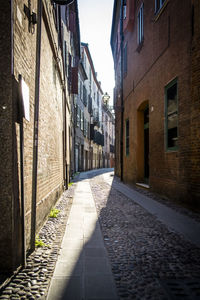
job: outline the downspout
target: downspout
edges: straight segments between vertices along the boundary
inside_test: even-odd
[[[25,227],[25,210],[24,191],[24,144],[23,121],[23,117],[20,116],[20,162],[21,168],[20,166],[21,182],[21,200],[22,218],[22,262],[24,267],[26,267],[26,246]]]
[[[65,58],[66,52],[65,54],[66,49],[64,45],[65,45],[64,38],[64,31],[63,24],[61,25],[62,27],[62,51],[63,69],[63,85],[62,89],[63,107],[63,170],[64,188],[67,189],[68,189],[68,173],[66,161],[66,147],[67,149],[66,142],[66,136],[67,138],[66,129],[66,123],[67,119],[66,114],[66,83],[65,62]],[[63,49],[64,46],[64,51]]]
[[[24,129],[23,125],[24,109],[22,97],[22,84],[21,86],[22,77],[23,76],[19,75],[20,88],[19,95],[19,114],[20,134],[20,182],[21,190],[20,188],[21,203],[21,207],[22,217],[21,222],[22,250],[22,264],[25,268],[26,266],[26,244],[25,225],[25,206],[24,187]]]
[[[123,27],[123,0],[121,0],[120,15],[120,36],[121,44],[120,42],[121,60],[121,64],[120,89],[121,107],[121,125],[120,144],[120,163],[121,171],[120,178],[122,182],[123,180],[123,147],[124,129],[124,109],[123,90],[123,71],[124,67],[123,56],[123,44],[124,40]]]
[[[36,220],[37,188],[37,176],[38,154],[38,127],[39,113],[39,109],[40,75],[40,70],[41,48],[41,34],[42,12],[42,0],[38,0],[37,5],[37,27],[36,48],[36,58],[35,79],[35,95],[34,116],[34,125],[33,146],[33,159],[32,180],[32,204],[31,225],[31,251],[35,251],[35,244],[36,224]]]

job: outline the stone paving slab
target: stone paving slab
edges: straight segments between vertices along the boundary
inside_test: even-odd
[[[77,287],[81,287],[82,283],[82,279],[81,276],[71,276],[67,277],[55,277],[52,279],[51,286],[51,291],[48,296],[48,300],[62,300],[62,299],[80,300],[81,298],[81,288],[77,288]],[[61,289],[64,292],[60,293]]]
[[[91,274],[93,275],[86,275],[85,278],[85,299],[91,300],[92,299],[97,299],[114,300],[118,299],[116,293],[114,280],[113,280],[112,276],[103,274],[95,274],[97,275]]]
[[[63,239],[59,256],[51,283],[48,295],[47,300],[65,299],[70,300],[90,300],[88,299],[114,300],[118,299],[116,288],[107,253],[98,221],[98,217],[95,206],[88,179],[87,178],[87,174],[81,174],[82,181],[78,182],[74,195],[74,199]]]

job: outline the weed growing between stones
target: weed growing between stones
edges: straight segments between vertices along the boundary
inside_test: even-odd
[[[54,208],[52,209],[51,210],[49,216],[51,218],[57,218],[58,215],[60,211],[59,209]]]
[[[46,244],[40,239],[39,240],[39,236],[36,236],[35,242],[35,246],[36,248],[39,247],[46,247],[50,248],[50,246]]]

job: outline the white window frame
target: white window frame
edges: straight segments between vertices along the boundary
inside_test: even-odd
[[[143,42],[144,38],[144,3],[141,4],[143,5],[141,5],[137,16],[138,28],[138,44],[141,44]]]

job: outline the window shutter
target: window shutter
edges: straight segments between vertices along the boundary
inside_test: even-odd
[[[79,108],[77,105],[76,110],[76,126],[79,127]]]
[[[74,33],[75,33],[76,27],[76,16],[75,12],[71,11],[70,10],[69,21],[69,30]]]
[[[72,94],[78,94],[78,69],[77,67],[73,67],[71,68],[72,80],[72,85],[71,90]]]

